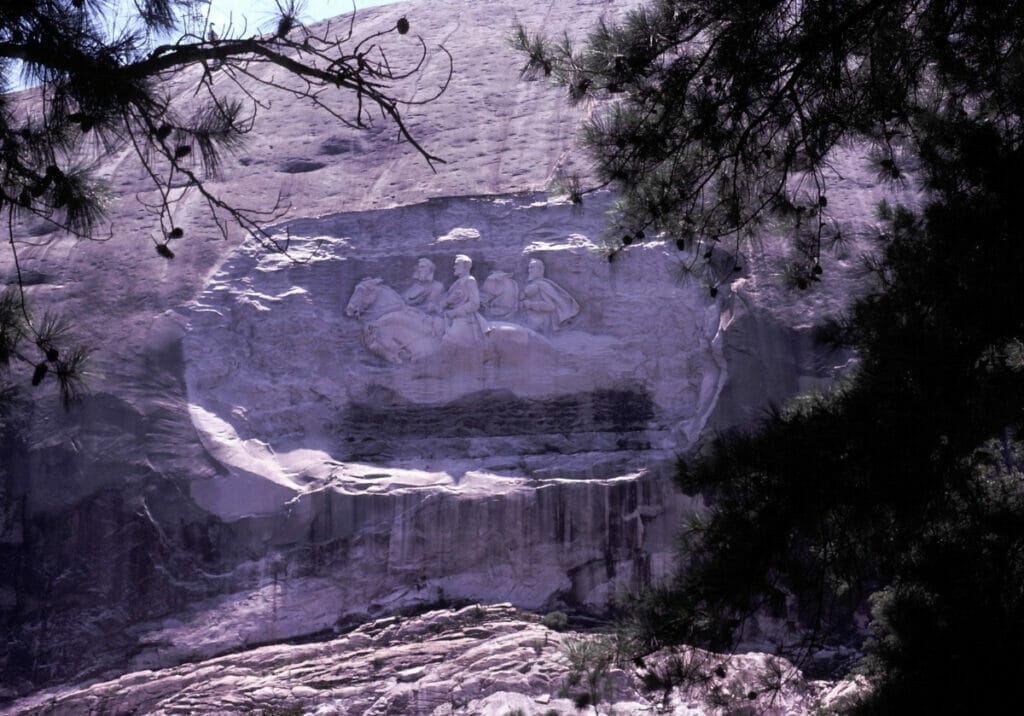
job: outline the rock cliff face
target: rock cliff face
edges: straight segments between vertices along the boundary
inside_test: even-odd
[[[222,192],[237,202],[260,202],[284,186],[292,196],[293,212],[274,230],[291,237],[292,258],[269,254],[252,243],[220,241],[198,200],[186,199],[179,209],[195,226],[173,263],[154,255],[138,234],[152,230],[133,197],[145,179],[127,154],[107,158],[104,168],[124,194],[113,203],[115,234],[105,244],[85,245],[46,233],[21,252],[32,301],[66,311],[97,350],[91,395],[65,415],[44,395],[13,388],[0,406],[0,682],[4,698],[59,680],[166,666],[262,643],[313,635],[414,604],[464,600],[600,612],[614,595],[644,586],[668,572],[676,528],[703,503],[674,491],[669,478],[674,457],[691,449],[711,430],[752,425],[765,404],[826,383],[850,360],[813,345],[810,326],[842,307],[855,287],[856,247],[835,254],[830,283],[804,298],[777,294],[785,243],[770,236],[712,300],[704,283],[684,280],[673,241],[631,247],[611,261],[599,251],[606,198],[596,197],[581,209],[539,192],[557,171],[585,170],[573,140],[580,117],[556,90],[517,78],[518,60],[503,43],[514,16],[532,27],[583,29],[627,3],[459,3],[407,3],[360,13],[356,28],[368,34],[406,14],[424,37],[445,44],[457,62],[449,93],[409,118],[419,139],[450,161],[436,175],[379,129],[356,134],[273,96],[248,145],[225,171]],[[851,163],[830,198],[863,233],[876,190]],[[468,255],[482,305],[457,315],[467,299],[453,260]],[[434,277],[417,278],[423,257],[434,263]],[[419,304],[388,311],[392,299]],[[6,254],[0,276],[14,281]]]

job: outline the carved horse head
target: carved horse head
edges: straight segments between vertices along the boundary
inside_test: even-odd
[[[368,277],[361,280],[356,286],[345,310],[346,315],[355,318],[373,320],[388,313],[405,308],[405,303],[399,294],[387,285],[381,277]]]
[[[368,309],[373,306],[376,301],[379,290],[384,284],[382,278],[376,277],[365,277],[356,286],[350,299],[345,309],[345,315],[351,317],[358,318]]]

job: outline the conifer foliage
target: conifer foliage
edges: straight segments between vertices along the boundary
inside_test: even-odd
[[[856,347],[861,361],[856,374],[825,398],[805,399],[774,413],[753,434],[720,436],[680,469],[681,486],[707,495],[712,505],[703,520],[684,526],[679,570],[671,582],[647,595],[636,616],[639,635],[648,649],[681,642],[727,649],[743,638],[756,616],[775,616],[793,628],[776,646],[795,659],[836,641],[864,648],[860,669],[872,677],[874,689],[859,711],[889,713],[995,713],[1015,699],[1009,691],[1024,675],[1024,491],[1020,438],[1024,415],[1024,248],[1021,230],[1024,183],[1024,3],[971,0],[772,0],[760,2],[658,0],[615,23],[602,23],[579,48],[518,29],[513,41],[526,56],[525,72],[552,76],[566,86],[571,100],[600,99],[585,137],[601,177],[623,195],[618,218],[624,231],[665,230],[686,248],[730,242],[736,251],[768,221],[784,220],[807,260],[800,289],[829,278],[820,268],[822,233],[828,230],[828,159],[840,144],[859,147],[882,181],[918,182],[924,198],[919,208],[879,206],[883,225],[872,291],[820,335]],[[867,635],[856,617],[871,612]]]
[[[167,259],[174,259],[174,242],[187,238],[188,226],[176,225],[174,209],[185,193],[199,193],[222,234],[237,225],[273,250],[287,250],[261,230],[287,210],[283,199],[269,207],[247,208],[226,201],[209,186],[218,173],[222,153],[237,148],[251,129],[262,104],[261,91],[273,88],[314,106],[348,127],[364,128],[377,119],[392,123],[401,137],[430,164],[442,161],[417,143],[401,114],[410,106],[428,103],[445,90],[448,80],[415,100],[403,98],[403,83],[420,77],[430,55],[439,54],[452,64],[443,47],[430,51],[423,39],[410,34],[400,41],[414,48],[411,61],[390,61],[383,44],[386,35],[407,35],[412,24],[404,17],[392,30],[355,37],[353,20],[310,28],[300,22],[298,0],[278,0],[276,30],[247,36],[229,27],[218,32],[204,18],[210,0],[4,0],[0,5],[0,208],[7,223],[7,241],[14,265],[13,290],[0,297],[0,371],[14,362],[29,365],[34,385],[56,375],[66,401],[74,396],[86,352],[62,349],[55,319],[34,316],[25,303],[24,280],[18,260],[19,228],[26,220],[40,221],[84,238],[96,238],[103,226],[106,186],[90,174],[89,159],[125,147],[132,149],[151,180],[152,192],[139,199],[153,216],[155,252]],[[32,95],[8,96],[16,71],[38,87]],[[189,70],[199,70],[185,92],[179,78]]]
[[[808,238],[802,244],[811,276],[820,258],[822,235],[830,230],[827,171],[831,151],[849,139],[869,142],[868,157],[882,180],[902,181],[919,137],[937,112],[944,115],[957,107],[1002,124],[1012,115],[1022,18],[1022,3],[862,0],[780,0],[764,2],[733,2],[729,0],[657,0],[628,13],[620,22],[602,21],[581,45],[516,27],[511,43],[523,53],[526,76],[550,76],[566,87],[571,102],[599,101],[583,134],[600,179],[620,192],[618,235],[634,236],[650,227],[671,232],[689,247],[697,240],[736,249],[770,218],[782,219]]]

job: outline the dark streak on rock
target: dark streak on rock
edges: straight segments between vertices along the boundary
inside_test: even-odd
[[[482,391],[445,404],[427,405],[411,403],[383,390],[368,401],[351,403],[340,426],[341,436],[351,452],[361,456],[377,454],[397,455],[403,453],[402,446],[426,439],[450,443],[453,450],[470,439],[518,436],[533,437],[542,442],[546,452],[574,452],[572,436],[609,435],[609,440],[601,441],[618,450],[649,449],[642,432],[650,428],[655,415],[653,400],[644,387],[632,386],[541,399],[519,398],[506,391]]]

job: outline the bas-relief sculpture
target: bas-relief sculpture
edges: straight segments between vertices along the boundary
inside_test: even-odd
[[[556,354],[551,345],[538,332],[517,323],[487,320],[481,313],[482,303],[477,281],[472,275],[472,261],[467,255],[457,255],[454,262],[455,280],[445,293],[438,291],[439,282],[433,281],[433,262],[420,258],[414,277],[414,284],[401,295],[377,277],[365,277],[358,283],[345,309],[345,315],[363,321],[363,344],[371,352],[393,365],[418,364],[424,378],[458,377],[483,379],[482,370],[487,367],[518,366],[530,361],[540,368]]]
[[[445,319],[445,328],[442,339],[442,348],[457,347],[477,347],[483,345],[485,333],[490,331],[488,324],[479,312],[481,306],[479,292],[476,280],[471,274],[472,261],[468,256],[459,254],[454,261],[454,271],[456,279],[447,291],[443,303],[443,315]]]
[[[511,274],[500,270],[491,272],[484,282],[480,291],[482,308],[485,314],[491,317],[507,317],[517,312],[519,308],[519,286]]]
[[[368,350],[395,366],[437,355],[441,362],[471,364],[469,353],[480,351],[479,362],[512,357],[510,351],[530,345],[551,353],[551,347],[541,334],[555,332],[579,313],[579,305],[567,291],[543,276],[545,266],[537,259],[530,260],[528,281],[520,297],[516,282],[508,272],[492,271],[481,291],[472,272],[472,258],[461,254],[454,258],[455,279],[447,291],[434,279],[435,265],[429,258],[418,259],[412,283],[401,295],[377,277],[366,277],[358,283],[345,309],[346,315],[364,321],[363,342]],[[509,321],[488,320],[483,313],[493,317],[521,318],[523,325]]]
[[[544,262],[536,258],[529,259],[526,278],[517,280],[512,270],[492,270],[481,287],[474,276],[472,259],[462,254],[454,257],[454,279],[447,289],[435,277],[435,264],[428,258],[417,259],[410,285],[400,292],[388,286],[382,278],[366,277],[358,282],[345,309],[346,316],[362,321],[362,346],[391,367],[366,365],[364,378],[347,381],[353,396],[371,386],[382,385],[414,403],[442,403],[485,389],[506,389],[521,397],[547,397],[612,389],[622,385],[639,385],[656,397],[678,437],[669,441],[676,446],[695,442],[715,405],[726,373],[720,345],[721,310],[717,301],[705,306],[685,304],[656,335],[633,326],[627,314],[614,314],[606,330],[596,329],[594,318],[580,325],[581,304],[567,289],[546,275]],[[672,368],[660,363],[663,340],[674,340]]]
[[[443,323],[440,318],[432,316],[420,309],[409,306],[397,292],[385,284],[382,278],[366,277],[358,283],[346,308],[346,315],[363,321],[363,343],[368,350],[395,365],[430,355],[437,350],[443,331]]]
[[[559,330],[561,326],[578,314],[580,309],[579,305],[573,297],[559,285],[544,277],[545,265],[538,259],[531,259],[528,268],[528,281],[522,294],[522,308],[529,326],[540,333],[549,333]]]
[[[439,312],[441,302],[445,295],[445,290],[442,283],[434,279],[435,265],[430,259],[420,258],[417,262],[413,277],[414,283],[401,295],[408,305],[419,308],[429,314],[435,314]]]

